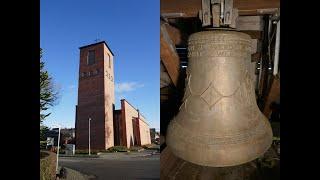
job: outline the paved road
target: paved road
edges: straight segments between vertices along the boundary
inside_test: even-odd
[[[123,180],[132,179],[151,180],[160,179],[160,154],[150,155],[150,151],[144,151],[146,152],[134,153],[109,153],[101,155],[99,158],[90,158],[60,157],[59,161],[59,165],[66,167],[71,168],[87,175],[93,179],[98,180]]]

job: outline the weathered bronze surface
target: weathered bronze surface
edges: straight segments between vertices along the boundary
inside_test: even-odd
[[[267,119],[260,111],[256,103],[253,81],[253,72],[249,71],[251,41],[250,36],[240,32],[219,30],[199,32],[191,35],[188,44],[188,51],[189,63],[187,71],[186,86],[183,101],[178,114],[170,123],[168,128],[166,140],[168,146],[175,155],[185,160],[199,165],[217,167],[232,166],[242,164],[251,161],[264,154],[270,146],[272,142],[272,132],[271,127]]]

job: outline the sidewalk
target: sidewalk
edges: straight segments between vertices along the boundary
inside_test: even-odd
[[[102,153],[98,156],[103,159],[116,160],[124,160],[135,159],[141,157],[151,157],[153,155],[160,154],[155,150],[143,150],[145,151],[137,152],[126,152],[108,153]]]
[[[76,157],[91,158],[99,158],[99,155],[90,155],[90,156],[87,154],[79,154],[71,155],[59,154],[59,157]]]

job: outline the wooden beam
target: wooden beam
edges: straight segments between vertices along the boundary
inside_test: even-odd
[[[168,100],[171,93],[172,93],[171,91],[171,87],[169,86],[165,86],[167,87],[161,87],[160,90],[160,102],[164,102]]]
[[[239,11],[239,16],[253,16],[260,15],[273,14],[278,11],[279,6],[275,8],[260,9],[244,10]]]
[[[258,40],[262,39],[262,31],[254,31],[248,30],[250,31],[240,31],[247,34],[253,39],[260,39]]]
[[[180,17],[184,18],[191,17],[198,17],[198,14],[201,9],[201,0],[160,0],[161,14],[169,14],[167,13],[176,14],[180,14]],[[255,15],[267,13],[270,12],[266,9],[280,8],[280,0],[234,0],[234,2],[233,7],[238,9],[239,11],[238,10],[239,15]]]
[[[251,39],[252,48],[251,49],[251,53],[253,54],[257,52],[258,50],[258,39]]]
[[[199,10],[201,10],[201,0],[160,0],[160,8],[161,14],[176,13],[182,13],[182,17],[198,17]]]
[[[165,137],[162,135],[160,135],[160,146],[164,144],[165,142]]]
[[[261,52],[257,52],[251,55],[251,62],[256,62],[260,60],[261,56]]]
[[[166,23],[164,25],[168,34],[169,34],[170,39],[172,40],[175,45],[180,45],[178,44],[184,43],[182,42],[186,40],[183,40],[180,30]]]
[[[168,95],[160,95],[160,102],[164,102],[168,100],[169,99]]]
[[[179,75],[180,63],[179,57],[175,49],[175,46],[168,33],[166,29],[166,27],[164,23],[162,23],[160,29],[161,27],[160,42],[160,57],[162,62],[168,73],[171,80],[176,87],[177,84]]]
[[[278,97],[279,99],[280,93],[280,79],[276,77],[272,79],[274,80],[273,81],[271,86],[270,91],[266,99],[266,101],[263,113],[264,113],[265,116],[269,118],[271,114],[272,110],[270,107],[271,103],[277,100]]]
[[[241,13],[244,14],[247,12],[252,11],[256,11],[260,9],[268,9],[279,8],[280,6],[280,0],[234,0],[233,3],[233,5],[234,7],[239,9],[239,13],[241,16]]]
[[[167,72],[161,71],[160,72],[160,88],[168,86],[171,82],[171,80]]]
[[[236,29],[242,31],[247,31],[251,30],[256,31],[263,31],[263,26],[264,24],[262,16],[239,16],[236,23]]]

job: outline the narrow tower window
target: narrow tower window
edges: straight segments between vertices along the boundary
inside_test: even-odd
[[[111,56],[108,54],[109,67],[110,69],[111,67]]]
[[[95,51],[93,50],[89,50],[87,60],[87,64],[90,65],[95,63]]]

